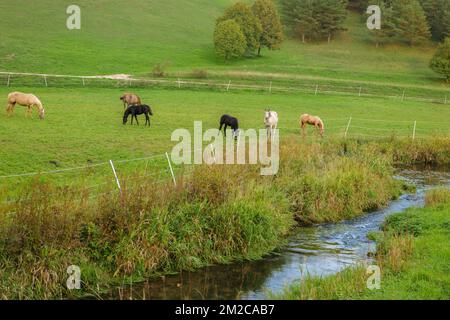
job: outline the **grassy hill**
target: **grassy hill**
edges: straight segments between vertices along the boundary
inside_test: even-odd
[[[168,0],[164,1],[148,0],[103,0],[95,1],[81,0],[77,2],[82,10],[82,29],[78,31],[68,31],[65,26],[67,17],[66,8],[73,2],[64,0],[8,0],[0,2],[0,70],[7,71],[89,75],[124,73],[142,76],[148,74],[156,63],[168,63],[170,73],[187,73],[196,68],[206,69],[217,76],[247,76],[269,78],[301,77],[315,79],[336,79],[344,81],[351,80],[437,87],[447,86],[428,67],[428,62],[434,51],[434,47],[414,48],[397,45],[377,49],[370,41],[370,35],[361,16],[350,12],[347,24],[348,31],[342,34],[330,44],[324,43],[302,44],[294,40],[286,41],[281,50],[273,52],[263,51],[263,57],[238,61],[226,64],[215,57],[212,39],[215,20],[233,0]]]

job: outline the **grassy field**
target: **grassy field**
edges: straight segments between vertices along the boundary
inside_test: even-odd
[[[18,106],[12,118],[0,111],[0,299],[24,299],[73,297],[65,288],[66,267],[75,263],[83,268],[83,293],[96,293],[112,284],[218,263],[260,258],[282,245],[293,225],[321,223],[348,219],[383,206],[402,192],[402,185],[393,178],[395,164],[450,164],[450,110],[444,99],[450,88],[427,67],[436,44],[415,48],[395,45],[375,49],[362,16],[350,12],[346,24],[347,30],[331,43],[300,44],[297,40],[286,40],[280,51],[263,51],[262,57],[225,63],[215,57],[212,39],[215,20],[234,0],[173,0],[161,1],[121,0],[77,1],[82,10],[82,30],[73,32],[66,29],[66,8],[73,3],[65,0],[8,0],[0,2],[0,71],[81,75],[128,74],[151,79],[154,66],[159,63],[166,65],[166,79],[193,77],[193,69],[207,70],[208,81],[257,83],[265,87],[273,80],[274,87],[305,86],[305,93],[234,90],[226,92],[211,88],[128,88],[111,85],[111,89],[91,86],[91,79],[84,88],[80,78],[75,85],[50,79],[46,88],[42,78],[29,78],[28,85],[16,76],[10,84],[6,74],[0,75],[0,100],[6,104],[6,95],[12,91],[34,92],[46,107],[46,120],[25,118],[25,109]],[[173,189],[165,155],[175,143],[170,140],[173,130],[181,128],[193,130],[194,121],[203,121],[203,129],[218,128],[220,115],[227,113],[239,117],[241,129],[263,128],[263,111],[270,107],[279,113],[282,150],[280,175],[266,179],[260,176],[256,166],[194,167],[189,175],[181,175],[186,168],[177,167],[179,185]],[[152,127],[122,125],[123,108],[119,98],[124,91],[134,91],[153,107]],[[326,134],[323,140],[314,136],[311,129],[307,141],[301,139],[298,119],[302,113],[319,114],[326,124]],[[114,160],[123,189],[119,195],[108,160]],[[348,95],[326,92],[327,86],[351,87]],[[314,96],[314,86],[320,82],[321,91]],[[343,138],[351,117],[348,139]],[[419,100],[431,96],[436,103]],[[361,98],[356,92],[363,85]],[[416,122],[416,141],[412,139]],[[406,100],[400,98],[406,89]],[[430,209],[430,217],[437,209]]]
[[[448,273],[448,262],[450,258],[449,242],[450,210],[450,190],[442,188],[430,191],[427,195],[427,208],[414,208],[388,218],[384,227],[384,233],[376,236],[378,244],[376,264],[382,268],[381,290],[370,290],[366,286],[367,276],[365,267],[349,268],[336,275],[324,278],[308,278],[301,284],[296,284],[287,290],[282,299],[353,299],[374,300],[393,300],[432,299],[447,300],[450,296],[450,277]]]
[[[1,176],[30,172],[56,170],[115,160],[121,160],[152,156],[170,151],[174,143],[169,140],[174,129],[183,128],[193,130],[194,121],[201,120],[205,129],[218,127],[218,120],[222,114],[229,113],[239,118],[242,128],[263,128],[263,110],[269,106],[278,111],[280,116],[281,139],[294,133],[300,140],[299,118],[302,113],[320,114],[327,126],[326,136],[343,136],[349,118],[354,117],[349,132],[349,137],[372,138],[393,136],[412,138],[414,121],[417,121],[417,139],[436,134],[448,134],[450,128],[443,120],[450,117],[450,109],[444,105],[400,101],[388,99],[371,99],[348,97],[320,96],[295,94],[233,93],[175,90],[136,90],[146,102],[152,105],[155,115],[152,121],[152,127],[122,125],[123,108],[119,99],[122,91],[113,89],[51,89],[35,88],[34,92],[41,98],[46,108],[46,121],[39,121],[36,115],[33,119],[25,118],[25,108],[17,107],[14,115],[9,119],[4,112],[0,114],[0,134],[2,141],[0,171]],[[0,88],[0,96],[6,96],[11,89],[25,90],[30,88]],[[74,174],[69,172],[62,175],[72,179]]]
[[[215,20],[233,0],[227,0],[171,0],[165,1],[113,0],[92,2],[87,0],[77,1],[82,10],[82,30],[70,31],[65,28],[67,6],[73,3],[65,0],[43,0],[38,2],[29,0],[7,1],[0,3],[0,27],[1,33],[0,54],[0,70],[6,71],[88,75],[126,73],[136,75],[149,75],[156,63],[166,63],[169,73],[189,73],[194,69],[206,69],[216,76],[256,77],[271,78],[297,77],[309,79],[325,79],[419,86],[431,88],[448,88],[440,78],[429,69],[428,63],[434,52],[435,44],[417,48],[395,45],[376,49],[370,40],[371,36],[362,16],[350,12],[346,25],[347,30],[330,44],[323,43],[301,44],[295,40],[286,40],[281,49],[273,52],[263,51],[263,57],[238,61],[226,64],[215,57],[212,39]],[[23,11],[23,6],[29,10]]]
[[[380,152],[374,143],[343,142],[339,140],[320,143],[284,143],[281,149],[280,171],[277,177],[261,177],[258,166],[198,166],[174,188],[171,182],[160,183],[152,177],[142,180],[127,179],[120,194],[112,185],[107,193],[99,195],[70,186],[59,188],[44,181],[35,181],[27,185],[24,198],[5,207],[0,205],[0,299],[34,299],[72,297],[87,294],[96,294],[109,287],[154,276],[221,263],[230,263],[234,261],[259,259],[283,245],[287,236],[296,223],[309,224],[337,221],[358,216],[369,210],[382,207],[402,192],[403,184],[393,178],[392,157],[389,152]],[[83,271],[81,291],[69,292],[65,286],[67,265],[79,265]]]

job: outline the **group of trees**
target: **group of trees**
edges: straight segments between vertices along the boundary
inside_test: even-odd
[[[225,11],[224,15],[217,19],[216,28],[214,34],[214,41],[217,54],[227,60],[252,55],[257,51],[260,56],[262,47],[266,47],[271,50],[278,49],[283,41],[283,27],[277,10],[272,0],[256,0],[253,6],[251,7],[244,3],[239,2],[230,7]]]
[[[377,45],[390,42],[405,42],[411,45],[418,44],[431,38],[440,41],[446,40],[439,47],[435,56],[430,63],[430,67],[450,80],[450,37],[450,20],[450,0],[300,0],[280,0],[283,12],[283,17],[293,36],[299,38],[304,42],[308,40],[318,40],[327,39],[329,43],[333,37],[340,31],[345,30],[344,25],[348,9],[360,11],[365,14],[369,3],[379,5],[381,10],[381,29],[373,31],[373,36]],[[214,41],[217,54],[227,60],[261,53],[261,49],[265,47],[271,50],[278,49],[283,41],[283,28],[278,11],[272,0],[256,0],[252,7],[239,1],[225,11],[224,15],[217,19],[214,35]]]
[[[432,59],[430,63],[430,67],[436,72],[443,75],[445,77],[447,82],[450,82],[450,37],[448,37],[438,48],[436,53]]]
[[[307,40],[314,40],[327,39],[329,43],[333,36],[339,32],[346,29],[343,27],[347,14],[347,0],[282,0],[281,4],[283,9],[285,23],[290,28],[291,32],[294,37],[301,38],[303,43]]]

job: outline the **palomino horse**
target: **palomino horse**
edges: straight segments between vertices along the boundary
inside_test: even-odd
[[[32,108],[35,107],[38,109],[39,117],[43,120],[45,116],[45,111],[41,102],[35,95],[31,94],[27,94],[19,92],[13,92],[8,95],[8,103],[6,111],[8,115],[11,115],[13,112],[16,104],[27,107],[28,108],[27,113],[28,117],[32,115]]]
[[[267,131],[268,138],[272,138],[274,130],[276,130],[278,125],[278,120],[279,120],[277,112],[271,111],[270,112],[270,109],[265,112],[265,116],[264,121]]]
[[[124,93],[120,98],[121,99],[124,105],[124,110],[128,107],[132,105],[140,105],[142,104],[141,99],[139,96],[131,93]]]
[[[319,133],[321,137],[323,137],[325,130],[324,122],[318,117],[309,115],[305,114],[301,116],[300,121],[301,126],[303,134],[303,138],[304,137],[306,133],[306,129],[307,125],[311,125],[314,126]]]

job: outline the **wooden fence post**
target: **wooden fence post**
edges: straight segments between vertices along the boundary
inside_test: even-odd
[[[174,185],[176,188],[177,184],[176,179],[174,173],[170,159],[169,155],[166,151],[166,158],[167,158],[170,170],[173,180]]]
[[[347,138],[348,132],[350,128],[352,120],[352,117],[350,117],[348,124],[346,128],[345,134],[345,138]]]
[[[231,80],[230,80],[227,87],[227,93],[229,91],[231,84]]]
[[[413,134],[412,138],[414,142],[415,141],[416,135],[417,120],[416,122],[415,120],[413,130]]]
[[[7,87],[11,86],[10,85],[11,74],[8,74],[7,83]]]
[[[319,86],[317,83],[315,91],[315,95],[317,95],[318,94]]]
[[[117,173],[112,160],[110,160],[110,163],[113,173],[114,174],[117,185],[120,192],[122,191],[119,179],[118,178]]]

